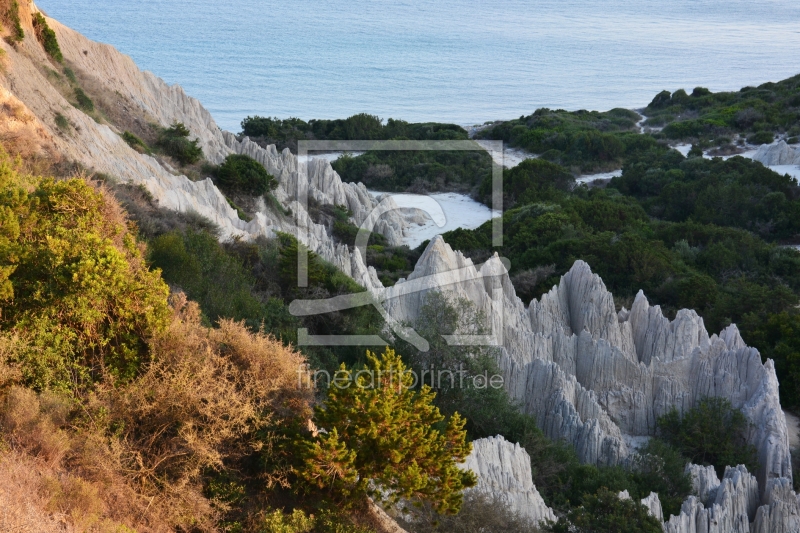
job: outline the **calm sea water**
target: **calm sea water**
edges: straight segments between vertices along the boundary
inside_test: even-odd
[[[179,83],[209,109],[222,127],[237,132],[242,118],[250,114],[309,118],[338,118],[361,112],[415,121],[448,121],[465,125],[528,114],[538,107],[601,109],[645,106],[659,90],[705,86],[718,91],[783,79],[800,72],[800,3],[795,0],[636,0],[477,1],[473,0],[402,1],[354,0],[276,2],[263,0],[134,0],[37,0],[37,5],[51,15],[93,39],[115,45],[139,64],[171,83]]]

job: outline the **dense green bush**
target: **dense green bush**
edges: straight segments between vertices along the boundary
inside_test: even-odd
[[[535,111],[532,115],[515,120],[504,122],[482,130],[478,135],[484,138],[503,140],[513,146],[521,147],[550,161],[568,167],[577,167],[584,172],[617,168],[628,151],[644,142],[653,142],[652,138],[634,134],[636,123],[641,117],[631,110],[617,109],[602,113],[582,110],[574,112],[542,108]]]
[[[90,97],[79,87],[75,88],[74,92],[77,102],[78,107],[84,111],[90,113],[94,111],[94,104]]]
[[[215,236],[205,232],[190,231],[183,234],[174,232],[159,236],[149,244],[149,258],[153,266],[161,269],[164,279],[172,285],[183,290],[193,300],[199,303],[204,313],[210,320],[215,322],[221,318],[229,318],[237,320],[248,320],[251,326],[258,328],[258,319],[262,309],[260,301],[250,293],[254,282],[236,259],[227,254],[219,245]]]
[[[563,192],[570,192],[575,185],[575,178],[561,166],[538,158],[525,160],[513,168],[503,170],[503,205],[505,209],[510,209],[519,204],[527,204],[533,201],[544,201],[563,196]],[[481,185],[478,195],[481,201],[487,205],[492,205],[492,175],[487,175]]]
[[[18,43],[24,41],[25,34],[21,24],[19,13],[19,5],[17,0],[11,0],[5,13],[4,14],[3,21],[11,27],[11,34],[10,38],[13,43]]]
[[[141,153],[150,153],[151,151],[147,145],[141,138],[134,134],[126,130],[122,135],[123,140],[132,148]]]
[[[162,129],[156,144],[165,154],[174,158],[179,164],[184,165],[193,164],[199,161],[203,156],[202,148],[199,145],[199,139],[189,140],[190,133],[184,124],[175,122],[170,128]]]
[[[548,526],[545,530],[555,533],[597,533],[602,532],[625,533],[661,533],[663,529],[661,523],[649,514],[648,509],[639,502],[628,499],[620,499],[615,492],[603,487],[594,494],[586,496],[580,506],[571,509],[553,525]]]
[[[751,144],[768,144],[772,143],[775,137],[773,133],[768,131],[760,131],[756,133],[747,137],[747,142]]]
[[[735,157],[725,160],[717,158],[710,160],[700,158],[684,159],[674,151],[659,149],[640,153],[630,158],[625,166],[621,177],[613,179],[610,186],[638,198],[649,214],[662,219],[679,222],[691,219],[697,222],[747,229],[770,240],[793,238],[800,233],[800,188],[790,176],[777,174],[759,163],[742,157]]]
[[[0,228],[0,293],[3,303],[0,327],[19,336],[25,345],[15,356],[26,384],[33,388],[71,390],[88,385],[108,372],[122,380],[130,379],[137,373],[146,355],[146,338],[165,327],[168,317],[167,290],[158,273],[147,270],[133,234],[129,234],[123,217],[115,214],[116,204],[78,178],[58,181],[24,176],[4,152],[0,156]]]
[[[230,154],[216,170],[215,174],[217,181],[221,187],[227,190],[255,196],[261,196],[276,188],[278,184],[276,179],[268,173],[262,164],[247,155]]]
[[[455,189],[469,191],[491,177],[492,160],[487,152],[476,151],[371,151],[356,157],[344,155],[332,163],[333,168],[338,172],[344,181],[364,183],[367,187],[383,191],[401,191],[422,192]]]
[[[775,364],[776,373],[780,383],[780,391],[781,405],[785,408],[796,409],[800,408],[800,315],[794,310],[762,316],[754,313],[745,316],[740,323],[743,334],[749,344],[759,350],[763,360],[772,359]]]
[[[55,32],[49,26],[46,20],[42,14],[38,12],[33,14],[33,25],[37,38],[42,45],[46,53],[54,60],[60,63],[63,62],[63,56],[59,46]]]
[[[431,503],[441,514],[456,514],[461,507],[463,489],[476,485],[475,473],[458,468],[471,451],[463,428],[465,420],[456,413],[447,419],[433,403],[435,395],[428,386],[414,391],[412,382],[416,381],[395,351],[387,347],[380,356],[367,352],[368,362],[358,371],[348,369],[343,363],[337,374],[339,386],[330,386],[325,403],[315,408],[315,422],[328,431],[314,436],[303,453],[304,464],[300,474],[311,486],[324,491],[331,500],[347,505],[363,503],[366,496],[395,504],[413,499]]]
[[[467,132],[459,126],[452,124],[428,123],[410,123],[400,120],[388,119],[385,125],[379,117],[363,113],[345,119],[327,120],[311,120],[307,122],[297,118],[282,119],[257,116],[249,116],[242,121],[242,134],[257,139],[262,143],[276,144],[279,150],[288,147],[295,153],[298,140],[377,140],[400,139],[423,140],[441,140],[468,139]]]
[[[732,408],[730,401],[724,398],[706,397],[695,406],[681,415],[675,408],[657,420],[658,434],[667,442],[674,446],[693,463],[714,466],[718,476],[722,478],[726,466],[744,464],[750,472],[756,472],[758,468],[757,451],[748,438],[753,429],[748,421],[740,410]]]
[[[760,144],[772,142],[772,137],[767,140],[768,135],[789,130],[800,120],[800,75],[775,83],[766,83],[758,87],[745,87],[739,91],[713,93],[703,88],[696,88],[690,97],[683,89],[671,94],[667,91],[659,92],[643,112],[648,118],[644,125],[655,126],[665,126],[662,133],[669,139],[713,139],[721,134],[740,133],[756,133],[760,136],[749,142]]]

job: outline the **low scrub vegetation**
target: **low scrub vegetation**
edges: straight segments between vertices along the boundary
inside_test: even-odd
[[[181,165],[188,165],[196,163],[203,157],[202,149],[199,145],[199,140],[195,139],[190,139],[190,132],[183,123],[174,123],[171,127],[162,129],[156,142],[156,146],[166,155],[171,157]]]
[[[714,93],[698,86],[689,95],[683,88],[673,92],[663,91],[657,95],[643,112],[648,117],[645,125],[664,126],[663,135],[670,139],[702,139],[708,141],[715,138],[737,132],[748,137],[748,142],[756,144],[772,142],[775,133],[788,132],[790,136],[800,134],[800,75],[775,83],[769,82],[756,87],[745,87],[739,91]]]
[[[740,410],[733,409],[729,400],[722,398],[708,397],[701,400],[698,405],[681,414],[674,408],[668,413],[658,419],[658,431],[661,438],[672,445],[695,464],[714,465],[718,476],[722,478],[726,466],[745,465],[750,472],[756,472],[758,468],[757,450],[750,442],[750,435],[754,429]]]
[[[141,138],[134,134],[126,130],[122,135],[123,140],[132,148],[137,151],[141,153],[151,153],[151,149],[147,145]]]
[[[82,110],[88,113],[94,112],[95,108],[94,104],[90,97],[79,87],[75,88],[74,92],[78,107]]]
[[[364,183],[368,188],[384,191],[406,191],[418,193],[451,190],[470,192],[484,181],[489,181],[491,177],[492,162],[488,152],[477,151],[371,151],[359,156],[353,157],[346,154],[332,163],[333,168],[338,172],[344,181]]]
[[[635,112],[624,109],[614,109],[604,113],[584,110],[573,112],[540,108],[531,115],[487,127],[477,134],[483,138],[500,140],[539,155],[544,159],[581,172],[603,171],[620,167],[625,155],[645,143],[655,143],[652,138],[638,135],[636,124],[641,117]]]
[[[9,28],[10,34],[7,38],[12,44],[22,42],[25,36],[24,30],[22,27],[19,12],[19,5],[17,0],[4,0],[0,5],[3,26]]]
[[[401,120],[389,119],[385,123],[378,117],[363,113],[345,119],[304,121],[298,118],[283,119],[257,116],[249,116],[241,122],[242,134],[248,136],[264,145],[275,144],[279,150],[287,147],[296,154],[298,140],[381,140],[398,139],[421,140],[463,140],[468,138],[466,130],[454,124],[426,123],[409,123]]]
[[[54,31],[49,26],[46,20],[42,14],[38,12],[33,14],[33,27],[37,38],[48,55],[55,61],[59,63],[63,62],[63,56]]]
[[[276,188],[278,184],[275,178],[269,174],[261,163],[246,155],[231,154],[226,157],[224,161],[214,172],[217,183],[225,190],[255,196],[261,196]]]

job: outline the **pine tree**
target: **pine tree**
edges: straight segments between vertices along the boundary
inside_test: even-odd
[[[475,475],[458,467],[471,451],[471,445],[466,441],[465,420],[456,412],[440,430],[444,417],[432,403],[435,395],[427,385],[418,391],[410,390],[415,378],[392,349],[387,348],[380,358],[367,350],[368,363],[356,373],[342,365],[330,387],[326,403],[315,410],[317,424],[329,432],[320,434],[306,449],[302,475],[312,486],[329,491],[331,497],[344,503],[357,503],[367,495],[379,500],[417,499],[432,502],[440,513],[456,514],[462,504],[462,490],[475,485]]]

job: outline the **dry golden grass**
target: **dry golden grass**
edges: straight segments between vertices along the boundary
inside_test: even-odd
[[[4,88],[0,86],[0,141],[6,152],[15,157],[19,157],[27,173],[40,175],[49,174],[52,168],[62,162],[61,158],[49,133],[22,102]]]
[[[214,531],[225,504],[211,501],[203,494],[203,474],[211,470],[224,472],[240,459],[262,450],[270,427],[279,426],[284,419],[307,418],[310,414],[311,393],[297,388],[297,372],[304,358],[266,334],[249,332],[242,324],[224,320],[217,329],[201,326],[199,307],[181,294],[172,297],[174,315],[169,329],[150,343],[154,360],[139,378],[126,385],[102,384],[86,399],[45,392],[39,394],[15,384],[0,390],[0,437],[8,449],[2,457],[22,457],[41,474],[17,483],[38,496],[24,505],[46,522],[55,521],[77,531],[120,531],[121,524],[140,532],[185,530]],[[13,375],[13,364],[3,364],[3,354],[13,352],[12,338],[0,340],[0,375]],[[282,481],[279,471],[261,481],[266,485]],[[0,480],[15,474],[0,462]]]
[[[16,452],[0,452],[0,521],[0,532],[37,532],[46,533],[75,531],[66,521],[66,517],[49,512],[46,509],[48,503],[46,495],[41,494],[39,489],[40,481],[43,475],[42,467],[25,454]]]

